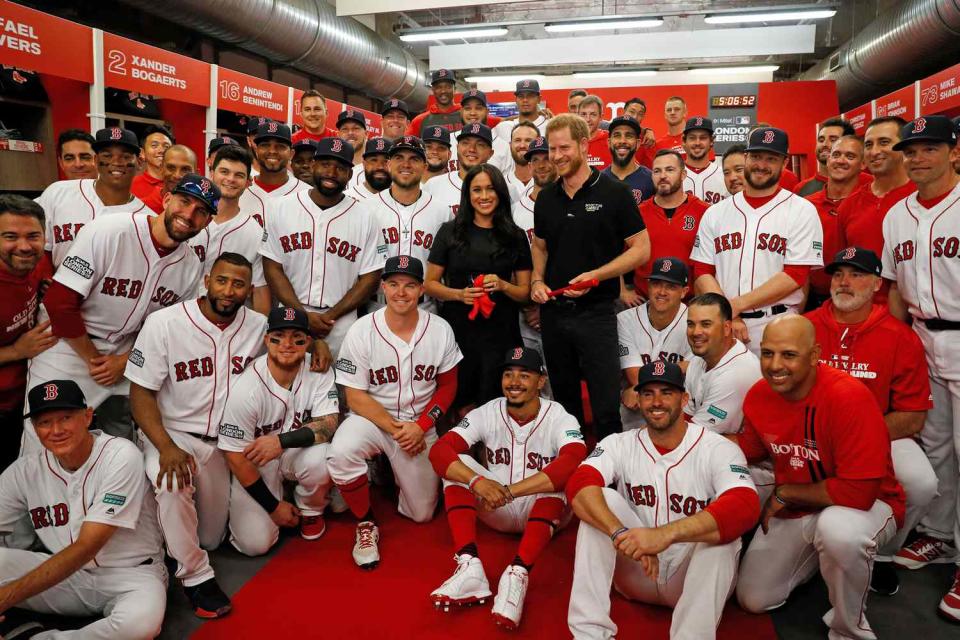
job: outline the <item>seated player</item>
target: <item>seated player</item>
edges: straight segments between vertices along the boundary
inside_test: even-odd
[[[496,623],[513,631],[520,623],[531,568],[568,512],[562,491],[567,479],[585,457],[586,451],[579,424],[560,404],[540,397],[546,378],[540,356],[534,349],[518,347],[509,351],[505,357],[501,382],[504,397],[495,399],[468,413],[460,423],[440,439],[429,454],[433,467],[444,480],[444,501],[457,552],[457,570],[431,596],[437,606],[463,605],[489,597],[491,592],[476,544],[476,518],[500,532],[522,533],[517,555],[501,576],[492,612]],[[477,443],[483,444],[483,465],[468,455],[468,450]]]
[[[332,482],[327,471],[326,457],[329,443],[339,423],[338,397],[332,369],[323,373],[311,371],[311,361],[307,353],[312,342],[306,312],[290,307],[276,307],[270,313],[264,341],[267,353],[251,363],[232,387],[219,428],[218,447],[224,452],[233,477],[230,496],[229,523],[231,544],[242,553],[253,556],[265,554],[277,541],[280,526],[299,526],[303,539],[314,540],[323,535],[326,526],[322,517]],[[283,500],[283,480],[295,482],[294,504]]]
[[[160,633],[166,602],[166,577],[155,503],[144,476],[142,454],[132,442],[89,429],[94,415],[77,383],[68,380],[52,380],[35,385],[29,392],[30,418],[43,450],[22,456],[0,476],[0,531],[8,532],[27,515],[45,551],[28,551],[0,547],[0,615],[13,606],[40,613],[79,617],[96,616],[100,618],[77,631],[43,633],[40,624],[21,625],[15,638],[38,637],[127,640],[152,639]]]
[[[449,324],[438,316],[418,309],[418,301],[423,294],[423,264],[416,258],[401,254],[388,259],[381,275],[386,307],[358,319],[347,332],[336,364],[336,382],[344,387],[350,414],[339,428],[328,452],[328,471],[358,522],[353,551],[353,559],[360,568],[373,569],[379,564],[379,530],[371,510],[366,461],[383,452],[389,460],[399,489],[399,513],[417,522],[426,522],[432,518],[438,501],[438,479],[430,464],[427,451],[437,440],[435,426],[449,407],[456,395],[457,365],[462,357]]]
[[[713,639],[726,601],[734,591],[742,535],[756,523],[761,507],[742,452],[727,438],[684,420],[683,409],[687,402],[682,371],[677,364],[657,361],[644,365],[638,373],[638,391],[647,429],[610,435],[603,439],[567,483],[567,494],[581,522],[577,540],[573,582],[567,623],[575,639],[607,639],[616,636],[617,626],[610,617],[610,583],[627,598],[674,608],[670,638]]]

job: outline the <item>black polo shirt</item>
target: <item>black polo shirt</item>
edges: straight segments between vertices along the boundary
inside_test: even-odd
[[[624,251],[626,239],[644,230],[645,226],[631,191],[625,184],[592,168],[590,175],[571,200],[567,195],[560,180],[544,188],[536,198],[534,212],[534,229],[536,236],[546,242],[548,255],[544,277],[545,283],[551,290],[567,285],[569,280],[585,272],[598,268],[614,259]],[[584,302],[616,299],[619,295],[619,279],[609,278],[580,298]]]

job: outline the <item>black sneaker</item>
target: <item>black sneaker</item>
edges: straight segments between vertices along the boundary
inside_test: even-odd
[[[898,576],[892,562],[881,562],[875,561],[871,579],[870,590],[880,595],[887,596],[893,596],[899,591],[900,585]]]
[[[232,609],[229,597],[221,589],[215,579],[214,577],[193,587],[184,587],[185,592],[193,607],[196,616],[206,619],[213,619],[226,616]]]

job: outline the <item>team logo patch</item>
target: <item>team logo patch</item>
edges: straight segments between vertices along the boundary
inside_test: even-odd
[[[694,216],[689,215],[685,215],[683,219],[682,228],[683,231],[692,231],[695,227],[696,221]]]
[[[328,399],[333,399],[338,400],[339,398],[338,393],[336,389],[331,389],[333,390],[328,391],[327,396]]]
[[[661,376],[665,374],[665,363],[660,360],[655,361],[653,369],[653,375],[657,376]]]
[[[537,137],[534,142],[534,145],[538,146],[542,146],[544,143],[544,138],[542,137]]]
[[[702,117],[696,117],[695,120],[694,124],[697,126],[701,126],[703,124],[703,120]]]
[[[239,439],[244,439],[244,430],[237,426],[227,423],[222,423],[219,427],[219,434],[228,437]]]
[[[348,374],[355,374],[357,370],[356,366],[353,362],[348,359],[344,358],[339,358],[336,362],[334,366],[336,370],[342,371]]]
[[[475,123],[471,125],[470,129],[470,133],[475,134],[479,133],[480,129],[480,125],[477,123]]]
[[[121,506],[125,504],[127,498],[124,495],[112,493],[106,493],[103,499],[103,503],[117,506]]]
[[[122,140],[122,129],[118,127],[112,127],[110,130],[110,140]]]
[[[604,450],[599,446],[597,446],[587,457],[587,458],[591,458],[598,457],[603,454]]]
[[[338,138],[332,142],[331,150],[336,153],[339,153],[343,149],[342,141]]]
[[[446,77],[447,73],[448,72],[444,69],[440,69],[438,73],[438,77],[441,78],[442,78]]]
[[[748,468],[741,465],[737,465],[731,464],[729,469],[734,473],[745,475],[749,474]]]
[[[434,422],[438,421],[442,417],[443,411],[439,406],[435,405],[428,412],[428,414]]]
[[[582,440],[584,435],[578,430],[566,430],[565,433],[566,437],[578,439]]]
[[[708,406],[707,412],[721,419],[725,419],[729,413],[712,404]]]
[[[814,250],[821,251],[822,249],[822,242],[818,241],[813,241],[812,243],[812,247]]]
[[[404,269],[409,267],[409,256],[399,256],[398,261],[398,267]]]
[[[598,211],[602,209],[602,203],[588,203],[584,205],[585,211],[589,213],[593,213]]]
[[[627,355],[628,355],[629,351],[628,347],[621,343],[618,343],[618,353],[619,357],[623,357]]]
[[[128,361],[134,365],[142,368],[144,366],[145,360],[143,353],[138,349],[134,348],[130,353],[128,357]]]
[[[276,133],[278,129],[278,124],[272,121],[268,123],[267,130],[268,133]]]
[[[916,119],[913,126],[912,133],[916,134],[921,133],[925,130],[927,123],[925,118],[921,117]]]
[[[511,357],[512,360],[518,360],[522,358],[523,353],[523,349],[518,347],[519,348],[515,348]]]
[[[94,274],[94,270],[88,262],[77,256],[68,256],[62,263],[62,265],[85,279],[91,279]]]
[[[442,137],[442,132],[441,128],[437,127],[435,127],[433,131],[433,136],[436,137]]]
[[[856,253],[856,247],[851,247],[846,249],[843,255],[843,260],[848,260],[853,259]]]
[[[47,401],[51,401],[57,399],[59,392],[58,388],[56,384],[51,383],[44,386],[44,395],[43,400]]]
[[[384,139],[380,138],[381,139],[377,139],[376,148],[377,151],[383,151],[385,147],[385,143]]]
[[[672,268],[672,261],[669,259],[664,259],[661,265],[660,271],[664,273],[668,273]]]
[[[523,80],[521,84],[521,87],[524,88],[529,88],[530,86],[530,81],[528,80]]]
[[[295,319],[296,313],[294,308],[287,308],[284,312],[284,321],[292,321]]]
[[[762,141],[765,144],[770,144],[774,142],[775,135],[773,130],[767,130],[764,134]]]

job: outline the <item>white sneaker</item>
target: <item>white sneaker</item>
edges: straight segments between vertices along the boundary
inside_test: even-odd
[[[380,561],[380,557],[378,548],[379,536],[379,531],[377,526],[373,522],[365,521],[358,524],[356,531],[355,543],[352,553],[354,561],[361,569],[371,570],[376,568]]]
[[[492,610],[492,614],[497,624],[508,630],[516,630],[519,626],[529,579],[528,571],[523,567],[516,565],[509,565],[501,577]]]
[[[328,494],[329,499],[328,508],[335,514],[345,513],[349,508],[338,488],[334,486],[330,490]]]
[[[483,566],[479,558],[466,554],[462,554],[454,557],[458,565],[452,576],[446,580],[443,584],[431,593],[431,598],[437,608],[443,607],[444,611],[449,611],[450,605],[462,606],[474,603],[483,604],[487,598],[492,595]]]

